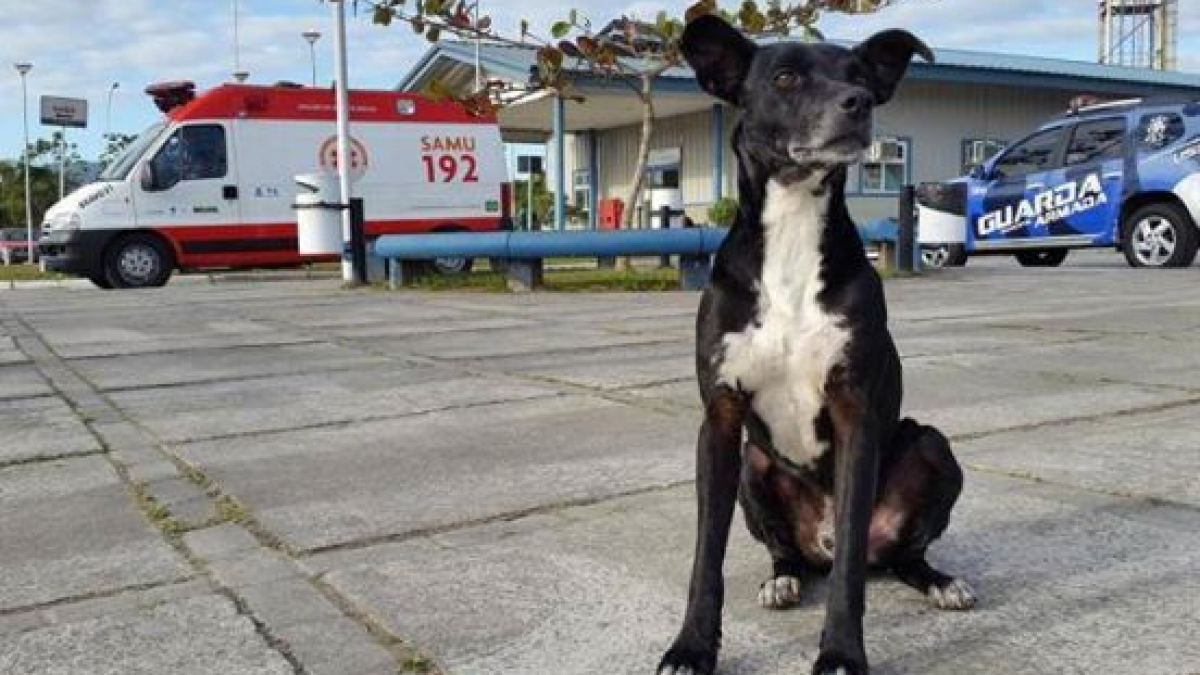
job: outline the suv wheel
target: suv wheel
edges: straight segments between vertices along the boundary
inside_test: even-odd
[[[1129,265],[1135,267],[1186,267],[1192,264],[1200,244],[1197,228],[1178,206],[1168,203],[1159,203],[1144,206],[1136,210],[1125,223],[1123,230],[1122,248]]]
[[[939,269],[946,267],[957,267],[964,266],[967,262],[968,256],[963,245],[959,244],[943,244],[941,245],[927,245],[921,247],[922,262],[925,267]]]

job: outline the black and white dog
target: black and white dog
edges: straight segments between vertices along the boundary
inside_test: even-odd
[[[886,568],[944,609],[968,609],[976,602],[968,585],[932,568],[924,558],[928,545],[943,533],[962,486],[962,473],[943,434],[899,416],[902,396],[901,365],[889,332],[882,283],[868,260],[843,198],[847,167],[861,159],[872,138],[872,109],[889,100],[915,54],[931,62],[931,51],[912,34],[898,29],[879,33],[852,50],[828,44],[754,44],[718,16],[704,16],[687,25],[682,49],[704,90],[743,110],[733,143],[738,160],[739,213],[716,259],[711,284],[701,300],[697,325],[697,370],[705,411],[697,447],[698,539],[684,624],[658,669],[659,675],[706,675],[714,671],[721,634],[724,559],[735,499],[741,502],[751,534],[765,544],[773,560],[773,576],[760,588],[759,603],[774,610],[796,605],[804,577],[832,570],[816,675],[865,675],[868,671],[862,632],[867,569]]]

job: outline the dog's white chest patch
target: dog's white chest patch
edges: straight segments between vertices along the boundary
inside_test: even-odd
[[[830,370],[842,361],[849,336],[842,317],[825,311],[816,299],[822,288],[820,244],[829,197],[813,195],[814,183],[800,182],[785,186],[773,180],[768,184],[762,218],[765,246],[756,321],[741,332],[725,334],[718,376],[720,382],[753,394],[753,409],[768,427],[775,450],[794,463],[804,466],[822,455],[828,448],[817,439],[816,422],[825,401],[825,384]]]

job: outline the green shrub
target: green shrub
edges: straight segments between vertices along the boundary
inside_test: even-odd
[[[707,213],[710,224],[725,227],[731,226],[735,222],[738,206],[737,200],[727,197],[714,202],[709,208]]]

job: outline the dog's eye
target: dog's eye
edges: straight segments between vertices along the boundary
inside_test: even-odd
[[[795,72],[788,70],[781,70],[774,75],[773,81],[776,86],[784,89],[794,87],[798,80],[798,77]]]

